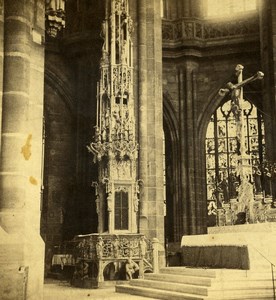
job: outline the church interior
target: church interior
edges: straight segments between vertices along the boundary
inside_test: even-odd
[[[0,289],[3,299],[43,299],[43,284],[45,277],[66,278],[72,286],[84,288],[103,288],[109,283],[121,280],[124,284],[116,286],[117,292],[164,299],[275,299],[274,269],[276,262],[276,98],[276,2],[271,0],[92,0],[0,0],[0,134]],[[237,289],[233,277],[242,282]],[[160,295],[160,280],[165,283]],[[241,291],[235,297],[233,289]],[[183,285],[177,290],[174,284]]]

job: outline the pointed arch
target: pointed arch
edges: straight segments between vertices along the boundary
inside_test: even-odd
[[[173,106],[172,102],[173,100],[171,96],[168,91],[165,91],[163,94],[163,119],[170,129],[171,137],[172,141],[178,143],[179,139],[179,136],[177,128],[178,127],[177,120],[177,115]]]
[[[67,84],[65,79],[61,79],[62,77],[48,67],[49,68],[45,68],[45,84],[50,86],[60,97],[64,102],[66,106],[69,110],[71,113],[75,114],[76,110],[76,108],[75,110],[76,104],[74,100],[72,95],[72,91]]]
[[[220,96],[218,92],[222,87],[226,86],[227,83],[231,81],[232,77],[228,77],[224,82],[224,84],[218,83],[215,88],[213,88],[210,92],[206,102],[206,107],[201,111],[205,112],[201,114],[198,119],[197,126],[199,129],[199,138],[201,142],[205,141],[205,137],[208,124],[211,117],[214,112],[220,104],[230,98],[228,97],[230,96]],[[262,110],[261,91],[257,89],[251,85],[246,86],[247,92],[245,95],[246,100],[247,99],[254,104],[257,108]],[[254,97],[251,96],[254,95]]]

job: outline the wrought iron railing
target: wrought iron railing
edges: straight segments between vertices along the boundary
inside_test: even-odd
[[[272,287],[273,289],[273,300],[276,300],[275,282],[274,273],[275,264],[270,261],[264,254],[252,245],[251,245],[257,252],[260,255],[270,264],[271,270]]]

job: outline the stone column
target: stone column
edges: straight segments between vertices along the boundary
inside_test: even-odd
[[[207,1],[203,0],[192,0],[191,3],[191,16],[194,17],[202,17],[204,14],[204,8],[206,4]]]
[[[139,74],[138,81],[139,103],[138,121],[139,131],[139,168],[138,166],[139,174],[139,179],[143,180],[143,185],[140,196],[140,205],[139,212],[140,216],[139,225],[139,231],[143,232],[147,229],[148,225],[147,221],[148,209],[147,210],[148,204],[146,200],[146,196],[148,192],[148,187],[145,183],[147,176],[147,64],[146,60],[147,54],[146,40],[147,42],[146,17],[146,0],[141,0],[139,3],[138,12],[139,16],[138,41],[138,48]]]
[[[200,184],[200,152],[197,129],[197,112],[195,102],[196,104],[197,93],[196,95],[197,88],[196,87],[198,63],[196,61],[188,60],[181,66],[180,66],[178,75],[179,85],[179,98],[180,146],[181,159],[180,157],[182,192],[182,196],[181,200],[183,209],[182,214],[182,231],[184,235],[202,233],[202,215],[206,210],[202,194],[202,188]]]
[[[149,238],[158,238],[161,244],[164,245],[164,215],[163,210],[164,206],[163,189],[163,163],[162,159],[163,147],[163,120],[162,97],[162,46],[161,31],[160,0],[142,0],[138,2],[139,21],[138,36],[138,49],[139,63],[138,68],[139,118],[138,122],[139,128],[139,179],[143,179],[143,185],[141,190],[140,205],[140,232],[144,234]]]
[[[176,0],[171,0],[169,1],[170,9],[170,19],[174,19],[173,20],[178,18],[178,7],[177,2],[180,2]]]
[[[187,62],[185,70],[186,86],[185,104],[184,113],[187,115],[183,118],[186,120],[186,132],[187,148],[185,149],[187,152],[187,192],[188,194],[187,201],[189,201],[188,209],[189,221],[189,230],[191,234],[195,234],[196,230],[195,226],[196,214],[195,208],[196,204],[195,177],[195,142],[194,105],[195,105],[194,98],[193,74],[195,69],[195,65],[191,62]]]
[[[183,16],[183,1],[176,1],[177,16],[177,18],[182,18]]]
[[[181,14],[179,10],[180,10],[180,2],[182,5],[182,17],[197,17],[202,17],[204,12],[204,3],[205,5],[207,1],[203,0],[183,0],[179,1],[179,0],[177,1],[178,7],[178,17],[181,17],[180,14]]]
[[[179,165],[180,163],[181,181],[181,206],[182,204],[181,219],[180,230],[182,235],[185,234],[189,234],[188,223],[189,219],[188,206],[189,204],[186,198],[187,184],[187,161],[188,163],[187,151],[183,151],[187,146],[187,142],[185,128],[185,120],[186,116],[184,115],[185,109],[184,101],[185,97],[186,87],[185,81],[186,79],[185,72],[185,68],[181,66],[178,72],[178,78],[179,100],[179,107],[178,111],[179,115],[179,129],[180,151],[180,158]]]
[[[40,223],[40,200],[42,149],[43,97],[44,67],[44,50],[41,44],[44,30],[44,0],[32,1],[16,0],[14,1],[5,1],[4,10],[4,63],[3,86],[2,121],[1,139],[2,145],[0,163],[0,288],[2,299],[42,299],[43,295],[44,245],[39,233]],[[39,13],[43,18],[39,19]]]
[[[0,0],[0,54],[1,52],[0,59],[0,132],[1,134],[2,122],[2,106],[3,82],[3,56],[4,38],[4,14],[3,10],[4,8],[3,4],[3,0]],[[1,151],[1,138],[0,140],[0,153]]]
[[[182,0],[183,2],[183,17],[191,17],[191,5],[190,0]]]
[[[276,59],[276,3],[272,0],[267,1],[259,1],[260,17],[260,40],[261,50],[262,70],[265,75],[263,82],[264,86],[263,91],[263,109],[265,113],[264,118],[265,128],[266,155],[268,160],[276,161],[276,142],[275,138],[276,134],[276,122],[275,118],[276,110],[276,100],[275,96],[276,92],[276,71],[275,67]],[[275,192],[276,195],[276,189]]]

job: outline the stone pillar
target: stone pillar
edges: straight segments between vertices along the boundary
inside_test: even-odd
[[[197,129],[197,112],[195,103],[197,98],[196,89],[198,63],[188,59],[179,69],[178,77],[179,83],[179,111],[180,133],[180,151],[181,155],[180,160],[181,172],[182,194],[182,205],[183,209],[182,214],[182,229],[184,235],[202,233],[203,223],[203,214],[206,210],[205,204],[202,195],[202,188],[200,182],[200,152]]]
[[[139,74],[138,81],[139,103],[139,119],[138,123],[139,129],[139,168],[138,166],[139,174],[139,179],[146,180],[147,176],[147,110],[147,63],[145,58],[147,57],[147,50],[146,43],[147,39],[146,18],[146,0],[140,0],[138,10],[139,17],[138,40]],[[147,221],[148,209],[148,204],[146,200],[146,196],[148,192],[148,186],[144,183],[141,191],[140,198],[140,203],[139,212],[140,216],[139,225],[139,231],[143,232],[147,229],[148,225]]]
[[[178,12],[178,17],[202,17],[204,9],[204,3],[207,1],[201,0],[184,0],[180,1],[178,0],[177,2],[178,6],[177,7]],[[182,10],[182,15],[180,15],[181,13]]]
[[[260,40],[261,50],[262,70],[265,75],[263,82],[264,86],[263,91],[263,109],[265,113],[264,117],[265,127],[266,155],[268,160],[276,161],[276,142],[275,138],[276,134],[276,121],[275,117],[276,113],[276,71],[275,67],[276,59],[276,3],[272,0],[266,1],[259,1],[260,19]],[[275,192],[276,195],[276,189]]]
[[[191,16],[194,17],[202,17],[204,14],[204,8],[207,2],[208,1],[202,0],[192,0],[191,3]]]
[[[177,18],[182,18],[183,16],[183,1],[176,1],[177,16]]]
[[[195,131],[194,124],[194,113],[193,80],[193,74],[195,66],[190,62],[186,64],[185,73],[186,92],[185,99],[185,105],[184,114],[187,114],[184,118],[186,121],[186,138],[187,142],[186,146],[187,154],[187,191],[188,195],[187,199],[189,202],[188,208],[189,222],[189,230],[191,234],[196,234],[195,227],[196,214],[195,207],[196,203],[195,182],[195,176],[194,178],[195,170],[195,142],[194,129]]]
[[[4,14],[3,10],[4,8],[3,4],[3,0],[0,0],[0,54],[1,52],[0,59],[0,132],[1,134],[2,122],[2,106],[3,82],[3,56],[4,38]],[[0,140],[0,153],[1,151],[1,138]]]
[[[191,5],[190,0],[183,0],[183,17],[191,17],[191,11],[190,13],[191,9]]]
[[[142,0],[138,2],[139,23],[138,34],[138,54],[139,58],[138,73],[138,81],[139,121],[138,119],[139,131],[139,179],[143,179],[143,185],[141,189],[140,206],[140,232],[144,234],[149,238],[157,238],[163,246],[164,244],[164,217],[163,178],[163,163],[162,159],[163,147],[163,120],[162,97],[162,46],[161,31],[160,0]]]
[[[161,266],[159,264],[159,240],[157,238],[153,238],[152,240],[153,252],[153,273],[159,273],[159,269]]]
[[[187,151],[183,151],[187,146],[186,134],[185,129],[185,120],[186,116],[184,115],[185,109],[184,101],[185,97],[186,88],[185,79],[186,79],[185,72],[185,68],[181,66],[178,71],[178,78],[179,100],[179,111],[178,109],[179,117],[179,126],[180,152],[180,158],[179,165],[180,163],[181,181],[181,203],[182,207],[181,216],[180,230],[182,234],[189,234],[188,226],[189,222],[188,205],[188,199],[186,198],[187,184],[187,161],[188,163]]]
[[[1,299],[43,299],[44,244],[39,234],[40,224],[40,201],[42,150],[43,98],[44,68],[44,50],[41,44],[44,29],[44,0],[35,1],[16,0],[14,1],[5,1],[4,10],[4,63],[3,86],[2,121],[1,139],[2,145],[0,163],[0,280]],[[39,19],[40,14],[43,18]]]
[[[176,0],[171,0],[169,1],[170,9],[170,18],[173,19],[173,20],[178,18],[178,7],[177,2],[180,2]]]

